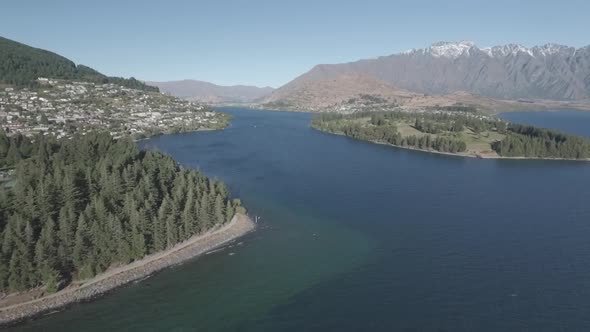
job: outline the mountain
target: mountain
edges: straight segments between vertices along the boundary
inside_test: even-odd
[[[133,78],[128,79],[117,77],[109,77],[89,67],[82,65],[77,65],[69,59],[49,51],[36,48],[1,37],[0,38],[0,83],[21,86],[34,86],[39,77],[58,79],[67,79],[85,81],[99,83],[112,83],[130,88],[151,91],[159,91],[156,87],[149,86]]]
[[[451,95],[458,92],[471,94],[474,100],[479,96],[507,100],[536,99],[579,102],[590,99],[590,46],[578,49],[561,45],[551,44],[529,48],[514,44],[481,49],[471,42],[461,42],[455,43],[441,42],[424,49],[416,49],[398,54],[348,63],[319,65],[277,90],[265,101],[274,104],[299,98],[304,85],[308,87],[332,80],[340,80],[346,76],[361,75],[365,78],[357,88],[360,93],[370,87],[365,83],[368,78],[390,85],[396,89],[427,95]],[[346,88],[333,87],[342,90],[318,92],[322,100],[330,99],[325,93],[337,95],[346,90],[350,91],[352,82],[348,82]],[[307,96],[310,97],[309,88],[305,88]],[[318,100],[316,104],[321,105],[322,101]]]
[[[297,79],[276,90],[261,102],[262,107],[270,109],[285,109],[295,111],[313,111],[317,112],[326,111],[346,112],[362,108],[377,109],[381,107],[389,107],[393,105],[408,109],[442,107],[475,107],[483,111],[502,110],[511,110],[517,108],[533,108],[533,103],[523,103],[499,100],[462,91],[441,95],[431,95],[413,92],[399,88],[388,83],[363,74],[353,73],[345,73],[328,79],[301,80]]]
[[[181,80],[179,81],[157,82],[146,82],[146,84],[152,85],[158,87],[162,92],[170,94],[174,96],[194,101],[214,104],[227,103],[250,103],[267,96],[271,94],[274,89],[270,87],[259,88],[261,87],[239,85],[231,86],[223,86],[217,85],[207,82],[195,80]]]
[[[271,108],[285,108],[317,111],[340,105],[356,104],[364,101],[369,102],[388,103],[397,104],[417,96],[417,94],[397,88],[386,82],[378,80],[367,75],[356,73],[331,74],[329,78],[305,79],[296,79],[276,90],[269,97],[264,100],[265,106]]]

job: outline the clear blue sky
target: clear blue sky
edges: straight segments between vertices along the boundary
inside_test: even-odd
[[[519,42],[526,46],[554,42],[580,47],[590,44],[590,1],[513,0],[467,1],[374,1],[370,0],[310,1],[306,0],[272,1],[249,0],[143,1],[111,1],[20,0],[3,2],[0,12],[0,35],[37,47],[48,49],[107,74],[150,80],[200,79],[220,84],[246,84],[280,86],[319,63],[337,63],[392,54],[409,49],[425,47],[436,41],[474,40],[479,47]]]

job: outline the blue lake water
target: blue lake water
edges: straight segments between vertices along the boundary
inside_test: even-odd
[[[92,303],[76,305],[68,310],[13,328],[25,331],[94,331],[115,330],[138,331],[585,331],[590,330],[590,164],[581,162],[466,159],[392,148],[322,133],[309,128],[310,114],[226,109],[236,117],[227,130],[162,136],[141,143],[169,154],[185,166],[197,168],[226,182],[234,194],[242,199],[251,214],[262,217],[258,229],[233,246],[160,273],[145,281],[118,290]],[[513,113],[502,115],[508,119],[590,136],[590,113],[564,112],[556,113]]]
[[[502,114],[501,117],[512,122],[529,124],[541,127],[556,129],[573,134],[590,137],[590,112],[578,111],[553,111],[549,112],[515,112]]]

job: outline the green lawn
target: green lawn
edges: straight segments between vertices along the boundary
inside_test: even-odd
[[[458,133],[446,132],[438,134],[429,134],[433,137],[438,137],[438,136],[458,139],[464,141],[467,145],[467,154],[473,154],[496,155],[496,152],[492,150],[491,144],[496,141],[502,140],[505,136],[494,131],[486,131],[478,134],[467,128],[462,132]],[[413,136],[419,137],[429,135],[414,128],[413,123],[400,121],[395,123],[399,133],[404,137]],[[371,126],[370,122],[370,118],[359,118],[352,121],[362,125]]]

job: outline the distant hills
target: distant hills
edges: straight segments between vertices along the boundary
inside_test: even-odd
[[[289,108],[310,108],[315,111],[329,106],[338,107],[351,100],[367,93],[387,100],[397,100],[398,104],[411,105],[419,104],[432,105],[442,100],[451,101],[458,96],[465,101],[477,104],[483,102],[492,108],[536,103],[562,105],[588,105],[590,100],[590,46],[578,49],[561,45],[551,44],[529,48],[514,44],[481,49],[471,42],[446,43],[441,42],[424,49],[416,49],[393,55],[341,64],[329,64],[319,65],[276,90],[262,102],[265,106],[285,105]]]
[[[271,94],[274,89],[270,87],[260,87],[240,85],[228,86],[222,86],[207,82],[195,80],[181,80],[177,81],[157,82],[145,82],[146,84],[158,87],[163,92],[178,97],[193,101],[214,104],[251,103],[256,101]]]
[[[46,50],[36,48],[1,37],[0,38],[0,83],[18,86],[35,86],[37,78],[42,77],[58,79],[67,79],[85,81],[99,83],[113,83],[130,88],[149,91],[158,91],[157,87],[149,86],[138,80],[131,78],[109,77],[89,67],[82,65],[77,65],[70,60],[62,56]]]

